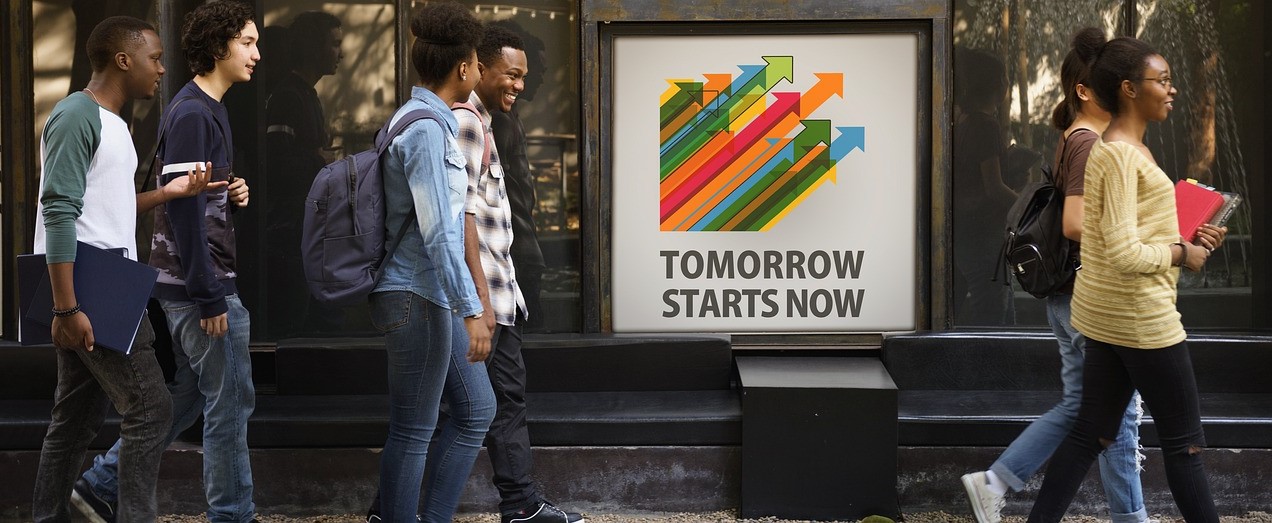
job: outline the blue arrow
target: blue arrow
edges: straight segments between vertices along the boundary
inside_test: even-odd
[[[865,152],[865,127],[856,126],[858,127],[836,127],[841,134],[832,143],[830,147],[830,156],[833,161],[838,161],[845,157],[854,149],[859,149]]]

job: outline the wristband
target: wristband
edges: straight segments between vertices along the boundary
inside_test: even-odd
[[[77,305],[71,308],[63,310],[59,310],[55,308],[51,310],[54,317],[67,317],[75,315],[81,311],[81,307],[77,303]]]
[[[1178,264],[1172,264],[1175,266],[1182,267],[1186,265],[1187,257],[1187,248],[1185,244],[1181,242],[1175,242],[1170,245],[1177,245],[1181,247],[1181,255],[1180,260]]]

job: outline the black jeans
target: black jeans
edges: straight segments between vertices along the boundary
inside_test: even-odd
[[[527,425],[527,411],[525,399],[526,385],[526,370],[522,354],[522,327],[525,318],[518,312],[515,326],[498,326],[494,345],[486,364],[497,405],[496,413],[485,439],[485,445],[491,461],[494,484],[499,491],[501,500],[500,507],[501,512],[511,512],[542,501],[530,476],[533,465]]]
[[[1219,522],[1199,450],[1206,444],[1201,426],[1196,382],[1186,342],[1160,349],[1139,349],[1123,347],[1087,338],[1084,365],[1083,396],[1077,420],[1072,430],[1051,458],[1042,486],[1028,522],[1060,522],[1092,463],[1104,446],[1100,440],[1114,441],[1122,415],[1134,389],[1138,389],[1158,431],[1168,483],[1177,506],[1187,522]]]
[[[38,522],[70,522],[69,502],[73,486],[83,467],[87,447],[95,437],[106,416],[107,400],[122,416],[120,427],[121,440],[117,521],[155,521],[157,512],[156,489],[160,461],[171,425],[172,402],[152,346],[155,335],[148,318],[142,317],[130,355],[100,348],[93,351],[56,349],[58,377],[51,422],[42,446],[34,491],[33,519]]]

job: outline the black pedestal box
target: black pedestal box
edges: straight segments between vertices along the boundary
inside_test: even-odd
[[[795,358],[772,357],[738,357],[737,362],[743,391],[741,516],[746,519],[773,516],[790,519],[855,520],[874,514],[895,518],[899,515],[896,488],[898,431],[897,418],[897,393],[895,384],[879,360],[872,358],[813,357]]]

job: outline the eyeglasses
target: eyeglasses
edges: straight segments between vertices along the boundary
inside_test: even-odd
[[[1164,77],[1150,78],[1141,78],[1140,81],[1153,81],[1158,83],[1169,90],[1173,85],[1171,76],[1162,76]]]

